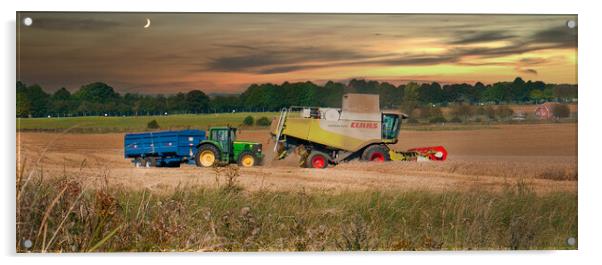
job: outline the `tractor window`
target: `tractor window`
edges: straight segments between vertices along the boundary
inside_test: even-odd
[[[228,136],[227,132],[229,132],[226,130],[213,130],[211,136],[212,140],[217,141],[226,141]]]
[[[233,128],[230,131],[230,139],[231,141],[235,141],[236,140],[236,136],[237,130]]]
[[[216,129],[211,131],[211,136],[212,140],[216,141],[220,144],[223,149],[224,150],[228,150],[227,148],[229,145],[229,138],[228,140],[229,134],[229,130],[225,129]]]
[[[382,138],[385,139],[395,139],[398,135],[400,123],[399,125],[399,116],[394,114],[383,114],[382,121]]]

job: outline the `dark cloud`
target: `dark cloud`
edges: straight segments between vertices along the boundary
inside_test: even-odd
[[[528,69],[517,69],[518,72],[526,74],[536,75],[539,73],[534,69],[526,68]]]
[[[488,42],[508,39],[516,37],[503,31],[495,31],[479,32],[475,33],[473,30],[469,32],[459,32],[459,34],[464,34],[460,38],[450,42],[450,44],[470,44]]]
[[[288,72],[305,68],[301,66],[289,66],[293,64],[302,64],[314,62],[331,62],[335,63],[347,60],[363,60],[382,57],[387,55],[383,54],[372,55],[370,54],[362,54],[356,51],[341,49],[337,49],[326,47],[292,47],[288,48],[266,47],[250,47],[235,45],[246,50],[240,55],[231,55],[214,58],[207,64],[207,70],[221,71],[226,72],[234,72],[241,71],[246,72],[269,73]],[[270,69],[261,69],[265,67]]]
[[[558,48],[576,47],[576,29],[570,29],[566,27],[555,27],[538,31],[520,40],[515,35],[502,31],[490,31],[486,32],[470,31],[460,31],[467,36],[450,42],[454,44],[465,44],[480,43],[498,40],[513,40],[510,44],[499,47],[464,47],[452,48],[442,54],[431,55],[427,54],[372,54],[355,50],[349,50],[320,47],[294,47],[288,48],[260,47],[234,44],[222,45],[224,47],[235,48],[242,51],[242,55],[234,55],[221,57],[213,59],[206,68],[210,70],[232,72],[240,71],[263,74],[285,73],[308,69],[342,66],[373,65],[395,66],[416,65],[433,65],[450,63],[469,64],[471,62],[462,62],[463,58],[471,56],[482,58],[493,58],[527,53],[533,51]],[[523,58],[520,63],[526,65],[535,65],[545,63],[545,58]],[[537,74],[536,70],[527,68],[525,73]]]
[[[536,57],[531,57],[527,58],[522,58],[519,62],[526,65],[537,65],[547,63],[545,62],[549,61],[544,58]]]
[[[550,44],[560,48],[568,48],[577,47],[577,27],[571,29],[565,25],[546,29],[541,31],[536,32],[533,36],[531,40],[533,43],[537,43]]]
[[[118,26],[121,24],[115,21],[111,21],[92,19],[64,18],[45,18],[41,17],[34,20],[34,24],[36,29],[52,30],[93,30],[102,30]]]

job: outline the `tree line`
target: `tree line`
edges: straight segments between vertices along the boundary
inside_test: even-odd
[[[525,81],[518,76],[513,82],[499,82],[486,85],[480,82],[473,84],[448,84],[442,85],[436,82],[420,84],[413,82],[396,86],[390,83],[371,80],[353,79],[346,84],[339,82],[328,81],[323,86],[310,82],[285,82],[281,84],[251,84],[241,95],[218,95],[210,97],[200,90],[193,90],[186,93],[148,95],[133,93],[119,94],[113,87],[101,82],[97,82],[84,85],[72,93],[64,87],[52,93],[48,93],[40,86],[35,84],[29,86],[19,81],[16,86],[17,92],[16,113],[18,117],[115,115],[150,115],[184,113],[200,113],[246,111],[277,111],[284,107],[293,106],[317,106],[340,107],[342,94],[347,93],[360,93],[379,94],[382,108],[401,108],[408,113],[419,106],[445,106],[452,104],[472,105],[485,102],[492,104],[517,103],[539,103],[547,101],[569,101],[577,98],[577,85],[567,84],[547,84],[541,81]]]

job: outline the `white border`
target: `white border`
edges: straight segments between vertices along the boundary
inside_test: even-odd
[[[177,258],[177,262],[228,263],[246,264],[250,262],[273,264],[291,263],[296,264],[340,262],[358,264],[396,263],[423,264],[424,262],[442,264],[459,263],[516,264],[570,264],[601,260],[599,251],[601,231],[600,219],[601,175],[596,163],[601,159],[595,155],[601,150],[599,131],[599,112],[597,108],[602,98],[601,62],[600,51],[602,44],[600,40],[601,10],[595,5],[595,1],[530,1],[508,0],[504,1],[434,0],[424,0],[407,2],[398,2],[379,0],[361,1],[357,0],[337,1],[287,1],[278,0],[260,1],[164,1],[156,2],[144,1],[98,0],[94,2],[78,1],[54,1],[28,0],[7,4],[3,1],[2,16],[2,50],[4,61],[1,65],[5,96],[0,97],[5,110],[1,116],[3,127],[0,146],[4,147],[2,159],[4,190],[2,196],[4,213],[0,219],[3,239],[0,248],[8,265],[17,262],[36,263],[86,264],[130,261],[134,257],[147,264],[164,264],[168,259]],[[220,253],[198,254],[152,254],[66,255],[14,255],[14,225],[15,127],[15,14],[16,10],[23,11],[134,11],[171,12],[290,12],[421,13],[511,13],[534,14],[579,14],[579,55],[578,59],[580,95],[579,110],[579,251],[459,252],[379,253],[246,253],[226,254]]]

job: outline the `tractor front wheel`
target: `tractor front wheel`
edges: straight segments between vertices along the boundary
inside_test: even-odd
[[[326,154],[322,152],[313,150],[309,155],[306,160],[306,164],[305,166],[309,168],[315,168],[322,169],[327,167],[330,159],[329,160],[329,155]]]
[[[239,166],[246,167],[252,167],[256,165],[257,163],[257,159],[255,155],[253,153],[245,151],[246,152],[242,152],[239,156],[238,163]]]
[[[389,148],[384,145],[379,145],[373,145],[366,148],[362,154],[362,160],[367,161],[372,161],[379,162],[390,161]]]
[[[211,167],[216,164],[216,163],[218,159],[219,151],[215,146],[208,144],[204,145],[202,145],[199,149],[196,156],[195,157],[195,162],[198,167]]]

